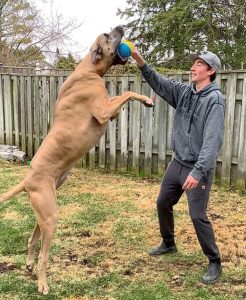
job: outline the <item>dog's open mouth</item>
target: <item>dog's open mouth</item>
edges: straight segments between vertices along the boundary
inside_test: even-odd
[[[116,54],[113,64],[114,65],[119,65],[117,64],[124,65],[126,64],[128,59],[124,59],[122,58],[117,54]]]
[[[128,59],[129,58],[124,58],[119,55],[117,50],[116,50],[115,59],[114,57],[113,65],[119,65],[117,64],[124,65],[127,63]],[[119,43],[116,48],[117,49],[118,49],[120,43]]]
[[[117,53],[114,60],[113,65],[116,65],[120,64],[121,65],[125,65],[126,64],[128,59],[124,59],[119,56],[118,53]]]

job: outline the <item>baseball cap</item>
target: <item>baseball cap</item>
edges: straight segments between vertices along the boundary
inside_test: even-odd
[[[209,51],[202,51],[195,54],[191,54],[190,57],[191,61],[194,62],[195,62],[195,60],[199,59],[199,58],[203,60],[210,66],[215,69],[215,70],[217,74],[221,67],[221,63],[220,60],[217,55]]]

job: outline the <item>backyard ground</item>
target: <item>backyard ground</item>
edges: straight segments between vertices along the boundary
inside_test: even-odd
[[[246,221],[245,210],[246,196],[221,186],[214,185],[211,195],[208,214],[213,224],[223,261],[223,274],[220,281],[213,285],[204,285],[199,281],[208,263],[200,249],[188,214],[186,198],[182,198],[175,208],[176,238],[179,253],[158,257],[149,257],[147,251],[161,242],[155,204],[159,189],[160,178],[146,179],[104,172],[103,171],[74,168],[67,182],[58,190],[57,197],[59,208],[59,221],[51,252],[48,273],[48,280],[50,287],[50,294],[42,297],[37,293],[36,280],[36,269],[31,276],[25,269],[25,262],[27,251],[27,243],[35,223],[34,213],[30,207],[25,193],[20,194],[11,200],[0,205],[0,299],[44,299],[93,300],[97,299],[144,300],[173,299],[177,300],[200,299],[227,300],[246,299]],[[0,194],[25,177],[28,167],[0,161]]]

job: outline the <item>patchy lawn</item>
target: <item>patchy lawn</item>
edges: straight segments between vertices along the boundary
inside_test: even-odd
[[[207,265],[207,261],[200,249],[188,214],[186,198],[182,198],[175,208],[176,240],[179,252],[155,258],[148,256],[147,251],[161,242],[155,204],[159,189],[159,180],[138,178],[99,171],[74,168],[67,183],[58,190],[57,197],[60,218],[57,231],[53,243],[48,272],[48,279],[50,287],[50,294],[42,297],[37,293],[35,268],[34,274],[30,275],[25,269],[25,262],[27,251],[27,243],[35,223],[34,215],[30,207],[25,193],[20,194],[11,200],[0,205],[0,299],[81,299],[85,300],[94,299],[144,300],[171,299],[179,300],[192,299],[229,299],[233,300],[246,298],[245,285],[246,267],[245,238],[246,228],[245,205],[246,197],[222,187],[214,185],[211,195],[208,213],[213,225],[223,260],[223,274],[220,281],[214,285],[204,285],[199,281]],[[0,194],[16,183],[24,177],[29,167],[0,162]]]

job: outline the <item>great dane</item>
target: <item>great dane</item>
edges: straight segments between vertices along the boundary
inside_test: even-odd
[[[61,186],[66,179],[68,173],[80,157],[91,149],[99,140],[105,132],[108,121],[114,119],[119,112],[122,105],[131,99],[135,99],[142,102],[147,106],[153,106],[153,100],[143,95],[128,91],[119,96],[109,98],[104,81],[102,77],[112,65],[123,63],[117,53],[117,48],[124,34],[122,26],[118,26],[109,33],[99,35],[86,56],[78,65],[75,70],[62,85],[59,92],[55,107],[54,116],[54,121],[51,129],[33,158],[26,176],[23,181],[0,197],[0,203],[17,194],[22,191],[27,191],[30,203],[36,214],[36,225],[32,235],[28,242],[27,270],[32,271],[34,267],[34,255],[35,245],[41,236],[41,248],[38,259],[38,291],[43,294],[48,294],[49,288],[47,284],[46,272],[50,247],[56,229],[58,217],[58,212],[56,200],[56,189]]]

